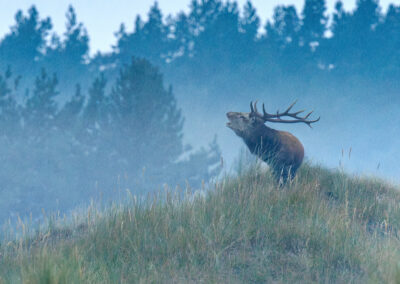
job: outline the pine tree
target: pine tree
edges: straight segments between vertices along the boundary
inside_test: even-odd
[[[213,23],[218,16],[222,9],[223,5],[222,1],[218,0],[206,0],[204,1],[192,0],[190,7],[190,11],[189,16],[192,31],[195,36],[198,36],[202,31],[206,30],[208,25]]]
[[[112,128],[118,133],[119,143],[117,150],[121,156],[130,164],[141,164],[144,166],[157,168],[165,166],[177,159],[182,152],[182,125],[183,121],[180,110],[176,107],[176,102],[171,90],[164,89],[162,76],[155,67],[151,66],[148,61],[140,59],[133,59],[131,64],[122,69],[116,84],[113,89],[111,96],[112,113],[110,114],[111,118]]]
[[[327,9],[325,0],[306,0],[302,13],[302,24],[300,32],[304,45],[308,46],[311,44],[320,43],[326,31],[327,24],[328,18],[325,13]]]
[[[69,61],[73,63],[73,66],[84,63],[84,61],[88,55],[89,49],[89,38],[87,32],[82,23],[78,23],[76,14],[74,8],[70,5],[66,14],[67,21],[66,28],[64,45],[64,49]]]
[[[84,97],[81,92],[81,87],[78,83],[75,87],[75,94],[71,97],[69,101],[67,101],[61,110],[57,114],[58,125],[62,131],[75,130],[78,126],[80,115],[82,111],[85,98]]]
[[[119,57],[123,64],[128,63],[132,56],[145,58],[154,64],[161,66],[165,63],[165,59],[168,54],[170,54],[169,45],[169,38],[168,40],[169,32],[168,28],[163,21],[163,16],[157,2],[150,8],[147,22],[143,22],[139,15],[136,19],[135,24],[135,29],[133,33],[127,33],[123,27],[117,34],[118,42],[116,48],[115,48]]]
[[[8,139],[12,139],[20,134],[20,115],[19,110],[17,104],[15,100],[15,93],[12,91],[16,91],[17,86],[18,76],[15,80],[15,86],[14,90],[9,87],[10,80],[12,79],[12,73],[9,67],[4,74],[0,76],[0,136],[5,137]]]
[[[333,21],[331,26],[331,30],[334,36],[340,37],[344,35],[346,32],[345,30],[348,25],[350,16],[350,13],[346,12],[344,9],[343,2],[341,1],[337,1],[335,5],[335,10],[333,16]]]
[[[197,78],[204,78],[204,76],[216,76],[236,69],[240,63],[244,61],[248,56],[244,50],[247,46],[245,42],[245,34],[240,32],[240,26],[239,11],[236,2],[224,2],[216,0],[210,0],[199,3],[193,0],[190,16],[190,20],[195,36],[193,40],[193,56],[189,64],[196,66],[192,77]]]
[[[243,9],[243,14],[240,20],[239,30],[244,35],[240,37],[241,39],[237,46],[238,52],[243,54],[243,61],[248,63],[241,63],[238,67],[241,65],[246,65],[248,64],[252,66],[251,69],[255,69],[259,64],[258,41],[258,33],[260,26],[260,19],[255,8],[252,4],[251,1],[247,1]]]
[[[187,57],[191,55],[191,46],[193,42],[193,36],[190,30],[190,25],[188,17],[183,13],[179,13],[176,19],[172,23],[173,35],[173,39],[170,44],[173,55],[178,58],[183,56]]]
[[[18,11],[15,16],[15,25],[11,27],[11,31],[0,43],[0,67],[4,70],[9,64],[16,74],[28,74],[30,75],[35,72],[35,62],[43,55],[42,51],[44,50],[46,42],[46,38],[52,26],[51,22],[49,18],[42,20],[39,18],[39,14],[34,5],[28,10],[28,14],[26,17],[22,11]]]
[[[66,16],[66,30],[62,39],[60,39],[55,33],[53,36],[51,45],[46,48],[46,55],[41,62],[49,71],[56,73],[58,77],[63,79],[60,83],[60,89],[73,93],[73,86],[77,84],[86,84],[87,69],[85,61],[89,58],[89,38],[83,24],[77,21],[77,16],[73,7],[69,6]]]
[[[378,62],[375,59],[377,52],[381,47],[376,29],[381,17],[380,8],[376,0],[357,0],[355,12],[349,13],[344,11],[342,1],[336,4],[333,22],[332,26],[333,36],[330,41],[329,45],[331,62],[336,68],[336,72],[340,72],[344,75],[349,74],[359,74],[365,76],[375,76]]]
[[[115,150],[116,154],[113,159],[118,161],[115,167],[129,172],[136,179],[144,174],[149,184],[143,186],[165,182],[176,182],[177,178],[191,178],[180,171],[182,164],[178,159],[186,152],[183,143],[183,118],[179,109],[171,88],[165,89],[161,73],[147,61],[142,59],[133,59],[131,64],[124,67],[121,71],[110,97],[111,108],[110,113],[110,129],[113,138],[109,147]],[[218,152],[214,145],[211,149],[197,154],[196,159],[189,160],[186,164],[186,168],[191,167],[199,170],[195,174],[198,178],[206,178],[214,172],[209,172],[209,167],[215,164],[215,159],[212,155]],[[203,162],[194,162],[199,159]],[[187,173],[193,174],[189,170]],[[203,175],[206,171],[208,175]]]
[[[272,22],[268,21],[266,27],[266,35],[261,40],[261,48],[268,52],[267,54],[263,54],[263,56],[270,66],[275,68],[264,72],[265,72],[280,79],[281,76],[286,76],[290,74],[300,72],[304,65],[304,57],[300,51],[300,19],[294,6],[290,5],[291,6],[278,6],[275,8]]]
[[[282,48],[289,45],[298,45],[299,32],[300,28],[300,20],[295,7],[293,6],[277,6],[274,11],[273,20],[273,25],[267,25],[267,32],[271,37],[275,39]]]
[[[244,7],[243,12],[243,16],[241,20],[241,28],[244,32],[246,36],[246,44],[252,44],[252,41],[256,41],[255,40],[257,36],[260,25],[260,19],[257,14],[255,7],[252,5],[251,1],[247,1]]]
[[[381,17],[379,3],[378,5],[378,0],[357,0],[356,4],[356,8],[352,16],[352,22],[353,30],[363,34],[368,33],[375,28],[379,21]]]
[[[85,122],[89,128],[93,128],[97,126],[103,125],[106,121],[107,115],[107,103],[105,94],[105,90],[107,82],[105,78],[104,73],[101,73],[99,77],[96,78],[89,90],[89,97],[87,105],[84,111],[84,118]]]
[[[375,58],[380,60],[379,64],[382,71],[382,75],[386,78],[392,78],[394,81],[400,74],[400,6],[396,6],[391,4],[388,9],[384,18],[381,24],[377,26],[376,30],[378,34],[380,47],[377,51]]]
[[[42,136],[54,126],[57,113],[57,105],[55,99],[59,92],[57,91],[58,79],[54,73],[53,76],[49,76],[43,68],[41,74],[36,79],[32,96],[27,101],[24,110],[24,120],[26,127],[26,131],[28,131],[30,136]]]

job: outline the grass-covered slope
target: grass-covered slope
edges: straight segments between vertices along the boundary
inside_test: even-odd
[[[179,194],[166,193],[140,201],[128,194],[129,204],[101,211],[89,208],[85,216],[81,215],[75,223],[65,227],[53,222],[49,228],[29,238],[22,237],[15,241],[3,240],[0,250],[0,283],[138,283],[161,282],[227,282],[232,283],[255,282],[359,282],[400,282],[400,244],[399,240],[400,218],[400,193],[397,188],[378,180],[350,177],[342,173],[330,171],[319,167],[304,165],[293,183],[280,189],[275,186],[269,174],[255,167],[236,177],[223,178],[205,194],[181,198]],[[19,228],[25,232],[29,230],[21,223]]]

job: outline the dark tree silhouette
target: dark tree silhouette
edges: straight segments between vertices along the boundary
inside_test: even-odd
[[[116,149],[120,156],[124,159],[123,163],[132,163],[137,164],[136,168],[140,169],[144,167],[151,169],[162,168],[175,161],[183,151],[182,136],[182,126],[183,120],[171,90],[165,90],[164,87],[162,77],[158,70],[147,61],[139,59],[133,59],[132,63],[122,69],[111,94],[110,101],[112,109],[111,114],[111,119],[112,127],[119,137],[124,137],[124,139],[119,139],[119,144]]]
[[[326,0],[306,0],[302,13],[302,23],[300,33],[304,45],[308,47],[314,44],[311,48],[315,48],[315,44],[319,44],[323,38],[327,28],[327,24],[328,18],[326,15]]]
[[[298,42],[300,26],[300,20],[296,10],[294,6],[279,6],[275,8],[273,17],[274,23],[266,33],[271,34],[272,38],[276,40],[280,47],[292,46],[293,45],[297,46]]]
[[[187,58],[192,53],[193,36],[190,29],[190,25],[188,16],[183,13],[179,13],[176,19],[171,24],[170,29],[173,29],[172,36],[173,40],[170,41],[170,60],[176,60],[176,58],[184,57]]]
[[[52,128],[54,124],[55,119],[57,112],[57,106],[55,98],[59,93],[57,90],[58,80],[55,74],[49,76],[45,70],[46,69],[42,69],[40,76],[36,77],[35,84],[32,96],[27,100],[26,104],[26,108],[24,110],[24,122],[28,125],[28,129],[30,129],[37,134],[40,135],[38,130],[48,130]],[[30,135],[34,135],[32,132]]]
[[[251,44],[252,41],[255,41],[258,34],[258,32],[260,25],[260,20],[259,16],[258,16],[255,8],[250,1],[247,1],[244,7],[243,12],[243,17],[241,21],[241,25],[240,26],[246,36],[246,44]]]
[[[81,87],[78,83],[75,87],[75,93],[65,104],[57,114],[58,126],[62,129],[72,131],[72,135],[76,135],[75,131],[79,125],[79,117],[82,111],[85,99],[81,91]]]
[[[46,46],[46,39],[52,26],[50,18],[47,18],[42,20],[39,18],[39,14],[34,5],[29,9],[27,17],[24,15],[22,11],[18,11],[15,16],[15,25],[11,27],[11,31],[4,37],[0,43],[0,68],[4,70],[9,64],[15,74],[34,74],[37,70],[36,62],[43,56],[43,51]]]
[[[377,50],[375,58],[379,58],[379,62],[377,62],[377,65],[385,68],[381,71],[382,77],[386,78],[390,78],[390,81],[397,81],[397,79],[400,74],[400,6],[390,5],[384,18],[384,20],[377,28],[376,27],[379,39],[378,41],[381,45]]]
[[[373,60],[380,45],[377,35],[376,30],[380,17],[380,10],[376,0],[359,0],[356,4],[356,9],[351,13],[343,11],[343,5],[340,1],[336,5],[336,10],[334,14],[334,20],[332,26],[333,36],[330,42],[331,60],[341,74],[345,75],[357,73],[364,76],[375,75],[376,69],[376,61]]]
[[[62,39],[58,35],[53,34],[51,43],[46,50],[46,55],[41,62],[46,69],[57,74],[58,77],[63,79],[60,83],[59,87],[67,92],[73,93],[73,87],[78,83],[86,85],[86,80],[85,80],[87,69],[85,61],[89,59],[89,39],[87,32],[82,23],[78,23],[76,13],[72,6],[70,6],[66,14],[67,21],[66,24],[66,30]]]
[[[117,44],[116,49],[121,56],[124,62],[128,62],[133,55],[139,57],[145,57],[151,62],[158,65],[163,64],[168,53],[168,47],[169,43],[168,36],[168,30],[166,26],[163,22],[163,17],[156,1],[155,3],[151,8],[148,14],[148,22],[143,22],[139,16],[136,18],[134,31],[131,35],[125,31],[124,25],[121,26],[120,30],[117,34],[118,43]]]
[[[0,75],[0,134],[1,138],[12,139],[20,135],[20,113],[17,104],[15,96],[15,92],[17,87],[18,77],[14,80],[14,90],[9,86],[10,82],[13,78],[12,79],[12,74],[10,69],[6,69],[8,70],[2,75]]]
[[[105,121],[107,116],[105,115],[107,112],[105,108],[107,105],[105,93],[105,89],[107,82],[105,78],[104,73],[101,73],[99,77],[96,78],[92,85],[89,89],[89,95],[88,102],[83,115],[85,120],[88,124],[89,127],[93,127],[97,125],[103,124]]]

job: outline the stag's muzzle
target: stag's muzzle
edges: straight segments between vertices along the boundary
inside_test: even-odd
[[[235,113],[233,112],[228,112],[226,115],[228,119],[229,120],[226,124],[227,127],[232,128],[232,120],[234,119],[235,115]]]

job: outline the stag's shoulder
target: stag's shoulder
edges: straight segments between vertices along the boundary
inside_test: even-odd
[[[294,135],[286,131],[277,131],[278,136],[282,139],[284,140],[299,141]]]
[[[298,139],[297,137],[290,133],[285,131],[279,131],[278,134],[280,139],[283,144],[285,144],[291,148],[295,148],[302,149],[303,147],[301,143]]]
[[[282,131],[280,131],[279,136],[280,136],[281,146],[281,152],[285,154],[285,156],[290,157],[290,159],[297,160],[300,164],[304,156],[304,148],[302,144],[295,136],[288,132]]]

